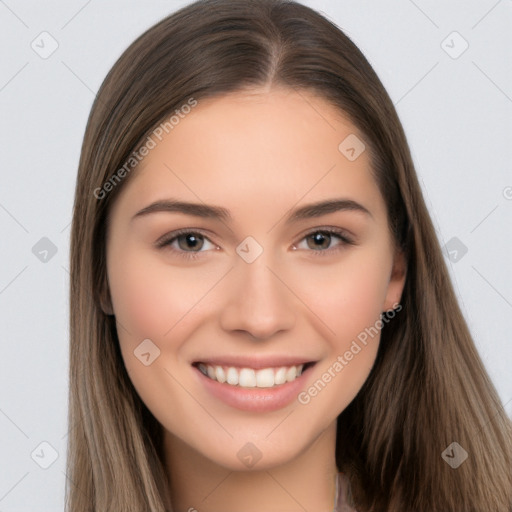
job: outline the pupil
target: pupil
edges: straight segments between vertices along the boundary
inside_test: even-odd
[[[321,233],[317,233],[313,235],[312,235],[315,242],[315,243],[319,243],[321,244],[316,246],[319,247],[326,248],[329,244],[329,235]],[[327,245],[324,243],[321,242],[327,242]]]
[[[183,241],[183,237],[186,241],[185,245],[185,249],[189,249],[191,248],[193,249],[199,247],[200,249],[200,243],[199,238],[192,234],[187,234],[189,235],[183,235],[182,239]]]

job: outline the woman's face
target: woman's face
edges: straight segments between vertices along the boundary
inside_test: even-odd
[[[380,313],[399,303],[405,277],[402,258],[394,253],[383,199],[371,174],[368,150],[364,150],[362,134],[332,106],[309,92],[282,89],[242,91],[201,101],[160,139],[138,166],[112,207],[107,245],[108,280],[123,359],[135,389],[167,433],[219,465],[236,470],[247,468],[247,455],[263,456],[257,467],[271,467],[292,459],[308,447],[352,401],[368,377],[376,356],[380,335]]]

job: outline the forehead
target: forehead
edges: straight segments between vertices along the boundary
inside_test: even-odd
[[[285,89],[250,90],[202,100],[186,114],[176,117],[173,126],[157,136],[152,135],[155,145],[134,171],[134,175],[121,194],[124,204],[142,208],[149,202],[169,196],[226,206],[230,209],[251,210],[276,204],[292,206],[303,198],[305,202],[312,202],[330,197],[348,197],[370,205],[374,211],[384,209],[383,201],[372,176],[368,151],[364,150],[364,136],[339,110],[322,98],[310,92]],[[345,153],[353,147],[357,153]]]

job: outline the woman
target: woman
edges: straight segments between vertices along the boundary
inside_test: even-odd
[[[193,3],[152,27],[126,50],[105,79],[93,106],[84,139],[77,182],[71,248],[70,437],[68,455],[68,510],[173,511],[289,510],[426,511],[510,511],[512,504],[512,427],[480,359],[457,302],[417,178],[403,130],[387,93],[364,56],[338,28],[310,8],[288,1],[209,0]]]

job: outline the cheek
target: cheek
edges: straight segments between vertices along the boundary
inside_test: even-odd
[[[115,264],[109,266],[109,283],[115,315],[120,324],[125,327],[132,337],[152,338],[157,334],[161,335],[164,328],[166,316],[165,311],[172,312],[167,306],[171,306],[168,293],[164,293],[165,286],[155,268],[151,266],[141,257],[135,253],[130,253],[121,259],[117,259]],[[119,335],[123,329],[118,329]]]
[[[366,380],[374,363],[379,346],[381,325],[380,317],[387,287],[390,262],[385,255],[380,258],[376,256],[378,252],[371,251],[365,252],[361,251],[345,260],[337,269],[320,269],[310,274],[310,280],[302,286],[301,292],[306,304],[312,304],[311,309],[321,319],[326,340],[329,340],[329,354],[318,370],[321,382],[314,383],[310,394],[306,389],[305,401],[313,400],[312,409],[318,408],[319,415],[322,409],[336,403],[335,409],[340,412],[349,404],[359,391]]]
[[[116,263],[109,266],[109,281],[113,305],[116,316],[119,321],[133,337],[140,340],[146,338],[160,340],[168,337],[172,339],[171,331],[191,314],[195,305],[199,303],[211,286],[211,277],[204,276],[201,271],[187,270],[168,266],[147,252],[135,250],[119,259],[111,259]]]
[[[328,329],[330,339],[337,345],[342,348],[368,326],[374,325],[379,318],[384,304],[389,276],[387,256],[378,257],[378,252],[362,251],[352,254],[338,266],[331,266],[315,270],[309,273],[310,278],[301,285],[301,294],[304,300],[319,317]]]
[[[117,331],[124,364],[132,382],[142,400],[159,420],[165,420],[166,411],[173,403],[173,409],[179,416],[186,413],[180,409],[183,397],[181,389],[174,379],[183,380],[182,369],[176,363],[181,345],[185,342],[191,331],[191,321],[200,309],[194,308],[212,285],[202,274],[171,267],[160,261],[149,250],[125,250],[122,257],[117,257],[115,247],[108,265],[109,284],[114,310],[118,324]],[[147,366],[136,357],[139,346],[144,339],[150,339],[160,351],[159,356]],[[151,344],[147,350],[151,353],[154,349]]]

